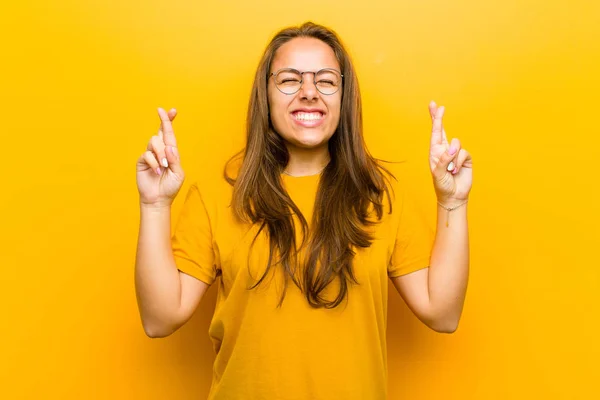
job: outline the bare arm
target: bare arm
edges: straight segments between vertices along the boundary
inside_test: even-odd
[[[135,282],[138,305],[143,326],[146,333],[149,337],[165,337],[176,331],[180,327],[189,320],[209,286],[208,284],[177,270],[170,242],[170,224],[171,212],[170,207],[156,207],[141,205],[141,217],[135,269]]]
[[[438,206],[438,218],[436,235],[432,253],[430,267],[391,279],[394,285],[411,310],[419,319],[433,330],[443,333],[452,333],[457,329],[464,303],[467,287],[469,267],[469,250],[467,220],[467,209],[465,205],[449,213],[449,227],[446,226],[447,211]]]
[[[444,107],[439,107],[432,101],[428,107],[433,122],[430,146],[430,166],[435,190],[438,200],[446,207],[459,207],[449,212],[437,203],[437,229],[430,261],[430,267],[400,277],[392,278],[394,285],[416,316],[427,325],[438,332],[451,333],[457,329],[462,312],[466,294],[469,271],[469,246],[467,216],[467,201],[472,185],[472,158],[468,151],[461,148],[460,140],[454,138],[449,144],[442,122]]]
[[[160,107],[158,111],[161,122],[159,133],[150,139],[145,153],[140,156],[136,165],[136,177],[140,198],[140,225],[135,267],[135,286],[138,305],[143,327],[149,337],[167,337],[189,320],[209,285],[178,270],[175,261],[171,245],[171,205],[183,183],[185,176],[180,160],[172,122],[178,112],[172,108],[168,113]]]

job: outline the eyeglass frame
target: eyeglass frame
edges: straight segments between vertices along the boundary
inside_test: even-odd
[[[344,80],[344,75],[339,71],[334,68],[324,68],[317,71],[300,71],[296,69],[285,67],[287,68],[282,68],[276,71],[269,74],[268,79],[277,75],[280,71],[287,70],[291,71],[296,72],[301,76],[300,86],[295,92],[291,93],[286,93],[281,90],[276,81],[275,84],[276,88],[282,93],[287,95],[291,95],[295,94],[300,91],[304,82],[304,76],[303,78],[304,73],[313,73],[313,83],[318,92],[322,94],[327,96],[332,95],[336,93],[341,89],[341,84],[335,92],[327,94],[322,92],[316,85],[316,75],[322,71],[333,71],[339,73],[341,80],[342,84]]]

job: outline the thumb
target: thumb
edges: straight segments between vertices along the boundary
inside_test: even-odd
[[[456,152],[453,154],[449,154],[450,148],[443,152],[439,159],[438,163],[435,168],[433,172],[435,178],[439,180],[443,178],[450,168],[450,172],[455,168],[453,160],[456,156]]]
[[[180,161],[178,150],[176,146],[166,146],[165,151],[169,167],[170,170],[179,176],[183,176],[183,172]]]

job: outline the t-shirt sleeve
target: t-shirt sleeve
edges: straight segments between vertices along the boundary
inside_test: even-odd
[[[435,235],[434,229],[427,221],[423,212],[422,208],[417,206],[413,198],[407,194],[406,190],[400,189],[400,202],[397,202],[400,214],[395,244],[388,268],[388,275],[390,278],[404,275],[425,268],[429,267],[431,252]]]
[[[171,240],[172,249],[178,270],[194,277],[210,285],[216,278],[217,274],[213,244],[213,238],[210,219],[205,203],[196,182],[189,189],[175,227]]]

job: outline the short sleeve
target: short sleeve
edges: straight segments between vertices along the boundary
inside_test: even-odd
[[[213,239],[209,215],[206,206],[196,183],[189,188],[186,198],[179,216],[176,225],[171,241],[172,248],[175,260],[178,270],[194,277],[208,284],[212,284],[216,278],[217,273],[215,263],[215,257],[213,247]]]
[[[429,267],[431,252],[435,235],[434,230],[427,221],[422,209],[416,206],[415,202],[412,197],[407,194],[406,190],[400,189],[400,202],[399,204],[400,214],[396,236],[395,244],[388,268],[388,275],[390,278],[404,275],[425,268]]]

